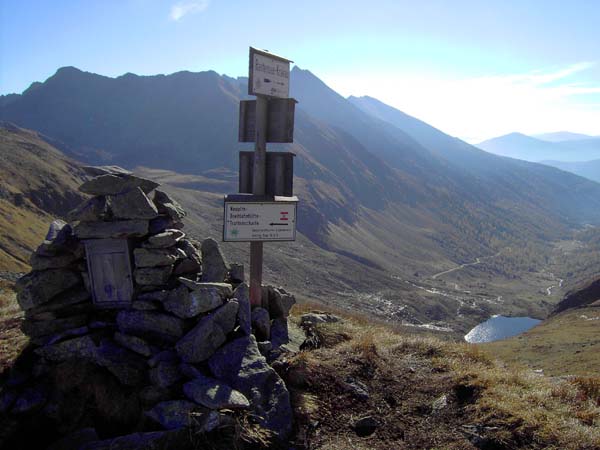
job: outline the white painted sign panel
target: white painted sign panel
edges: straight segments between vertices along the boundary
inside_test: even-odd
[[[227,242],[272,241],[294,241],[296,237],[296,218],[297,202],[231,202],[225,201],[223,240]]]
[[[249,91],[249,95],[264,95],[283,98],[289,97],[290,61],[284,58],[251,48],[250,49]]]

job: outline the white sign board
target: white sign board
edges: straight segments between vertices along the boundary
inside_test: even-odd
[[[296,218],[297,202],[285,202],[281,201],[271,202],[233,202],[225,201],[223,241],[228,242],[269,241],[294,241],[296,237]]]
[[[289,97],[290,61],[284,58],[261,51],[255,49],[250,47],[249,95],[264,95],[283,98]]]

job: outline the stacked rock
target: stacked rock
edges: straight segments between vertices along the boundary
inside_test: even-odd
[[[282,380],[268,363],[286,351],[288,336],[287,317],[295,299],[282,288],[263,286],[263,307],[250,308],[248,285],[243,282],[243,266],[227,263],[214,239],[204,239],[200,248],[182,232],[185,210],[153,182],[120,169],[87,168],[96,176],[82,185],[80,190],[93,196],[69,215],[72,224],[54,221],[46,238],[31,257],[32,271],[17,281],[18,302],[26,314],[22,329],[31,339],[26,365],[16,365],[8,383],[0,393],[0,410],[20,419],[27,415],[61,423],[61,434],[82,432],[74,425],[69,429],[60,394],[65,388],[49,381],[56,380],[56,369],[68,361],[79,361],[104,371],[133,397],[141,418],[128,432],[141,432],[163,428],[163,433],[190,426],[190,414],[194,413],[196,430],[209,431],[219,426],[229,416],[219,411],[241,408],[250,410],[261,425],[277,436],[284,437],[290,432],[292,416],[288,390]],[[94,282],[90,277],[84,242],[92,239],[127,239],[132,273],[132,297],[126,306],[110,309],[99,308],[92,300]],[[114,437],[105,433],[106,444],[109,448]],[[105,448],[97,442],[93,448]],[[114,289],[109,283],[103,289]]]

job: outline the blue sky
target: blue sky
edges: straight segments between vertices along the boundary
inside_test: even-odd
[[[473,142],[513,131],[536,133],[567,130],[600,136],[600,1],[401,1],[332,1],[144,0],[45,0],[1,0],[0,5],[0,94],[23,91],[34,81],[44,81],[60,67],[69,65],[108,76],[117,76],[127,72],[142,74],[172,73],[181,70],[212,70],[232,76],[247,75],[248,45],[265,48],[294,60],[302,68],[310,70],[343,95],[372,95],[451,134]]]

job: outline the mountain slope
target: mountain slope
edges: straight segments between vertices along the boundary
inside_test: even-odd
[[[574,162],[554,161],[542,161],[542,163],[559,169],[579,175],[593,181],[600,183],[600,158],[595,160]]]
[[[585,139],[592,138],[593,136],[577,133],[564,131],[560,132],[556,132],[540,134],[531,136],[537,139],[549,142],[563,142],[568,141]]]
[[[82,181],[82,173],[77,165],[43,140],[34,132],[24,130],[7,123],[0,123],[0,190],[0,270],[21,271],[27,270],[29,255],[44,236],[51,221],[56,217],[62,217],[71,209],[82,201],[84,196],[76,190]]]

